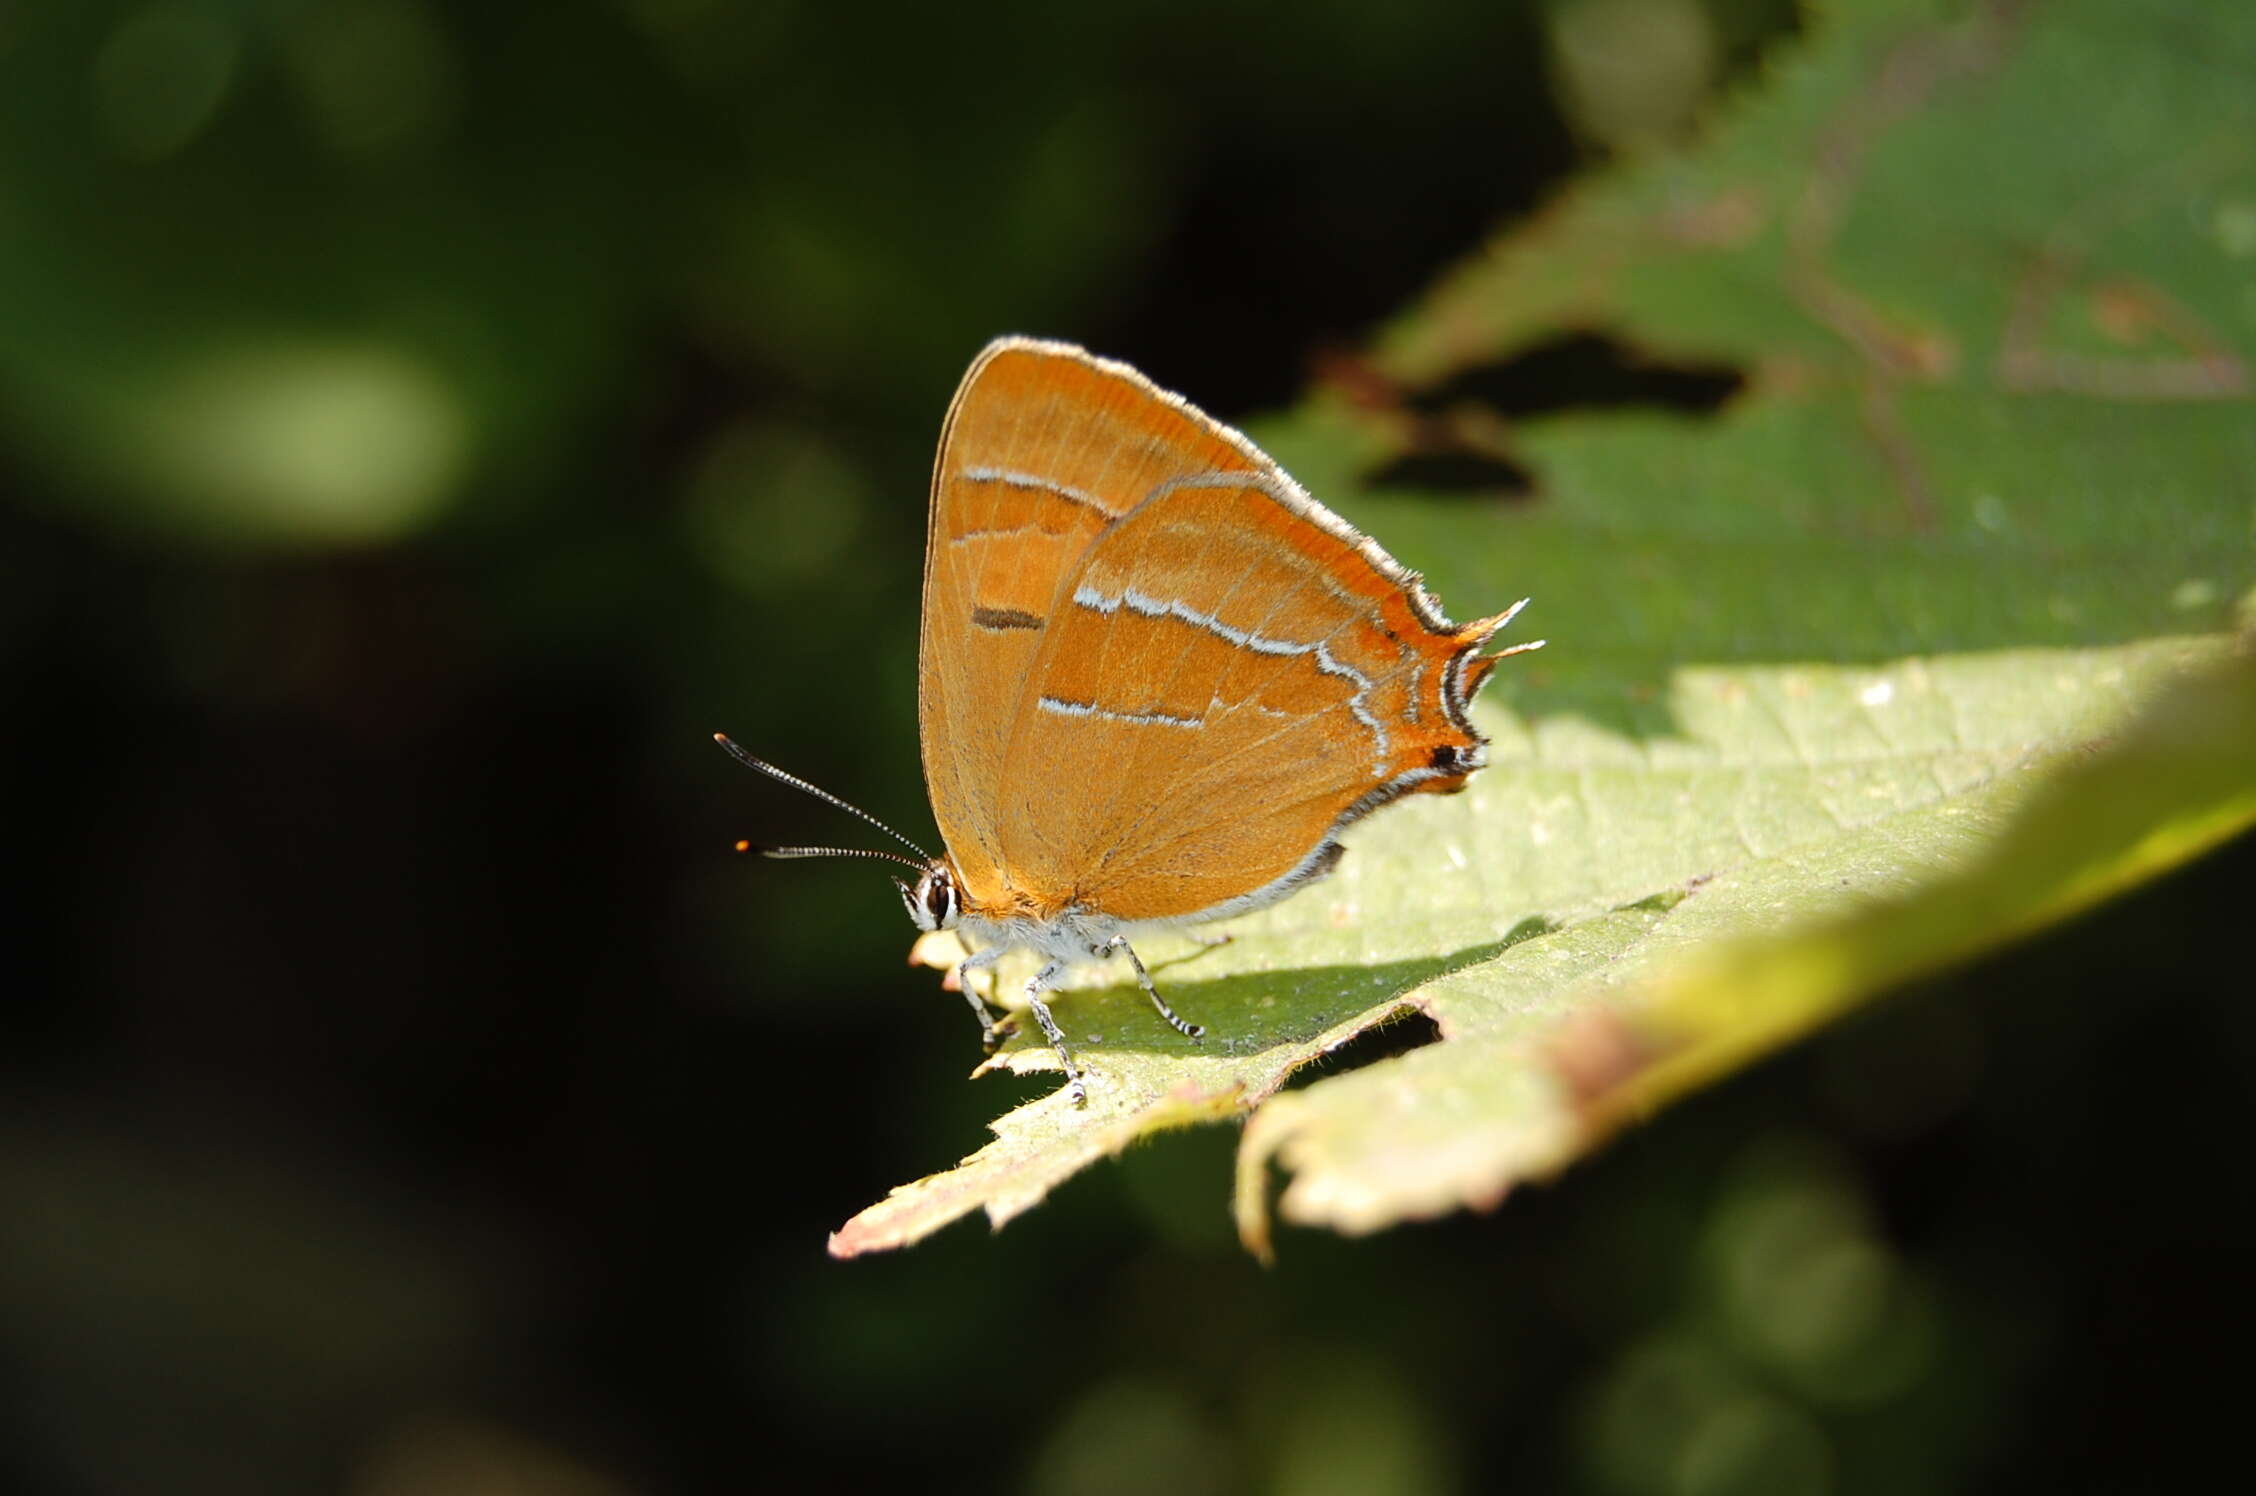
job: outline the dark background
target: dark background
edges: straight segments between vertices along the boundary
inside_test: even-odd
[[[682,0],[443,6],[432,0],[108,0],[11,9],[0,23],[0,674],[7,704],[0,859],[0,1487],[31,1492],[584,1492],[902,1486],[1071,1492],[1564,1490],[1640,1493],[2184,1489],[2225,1438],[2251,1259],[2244,1115],[2256,1050],[2244,965],[2211,955],[2247,918],[2245,844],[2054,937],[1909,995],[1692,1103],[1499,1213],[1353,1241],[1287,1232],[1276,1270],[1252,1266],[1228,1234],[1229,1131],[1170,1138],[1080,1179],[997,1238],[975,1223],[883,1260],[829,1262],[824,1234],[888,1188],[968,1153],[1025,1081],[961,1079],[976,1055],[961,1006],[901,964],[909,935],[891,891],[865,868],[733,860],[734,838],[855,840],[857,829],[731,767],[706,740],[718,727],[923,837],[911,667],[924,483],[942,405],[969,354],[1006,329],[1077,338],[1230,416],[1271,406],[1580,165],[1671,135],[1796,27],[1785,0],[1338,4],[822,8]],[[1547,367],[1552,399],[1671,398],[1598,358]]]

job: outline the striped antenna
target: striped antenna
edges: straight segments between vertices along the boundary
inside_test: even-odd
[[[818,787],[748,753],[725,734],[716,732],[713,739],[742,765],[762,773],[854,816],[878,829],[918,854],[918,861],[910,864],[921,869],[930,866],[934,859],[918,845],[869,813]],[[799,848],[762,849],[762,855],[774,857],[797,857],[831,855],[885,856],[906,863],[910,860],[889,853],[857,852],[841,849]],[[739,842],[738,850],[752,850],[750,844]]]
[[[921,873],[929,869],[929,864],[885,850],[818,847],[759,847],[746,840],[739,840],[734,849],[741,853],[755,852],[764,857],[782,860],[829,857],[839,857],[883,860],[914,869]]]

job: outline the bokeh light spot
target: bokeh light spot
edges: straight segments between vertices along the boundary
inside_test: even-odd
[[[1634,1493],[1660,1493],[1673,1489],[1681,1454],[1712,1413],[1741,1394],[1740,1382],[1733,1370],[1702,1345],[1689,1339],[1660,1334],[1628,1350],[1598,1387],[1587,1409],[1582,1440],[1589,1462],[1602,1488]]]
[[[1912,1274],[1874,1231],[1858,1181],[1826,1152],[1791,1140],[1770,1140],[1756,1146],[1735,1170],[1710,1224],[1706,1246],[1720,1303],[1735,1346],[1791,1377],[1805,1391],[1843,1403],[1869,1401],[1900,1391],[1925,1371],[1932,1351],[1931,1317]]]
[[[1809,1416],[1777,1399],[1751,1394],[1718,1405],[1703,1419],[1681,1451],[1670,1489],[1679,1496],[1821,1496],[1832,1488],[1833,1453],[1827,1435]]]
[[[1051,1430],[1034,1462],[1027,1488],[1038,1496],[1131,1496],[1161,1490],[1176,1496],[1215,1496],[1232,1488],[1227,1448],[1180,1389],[1153,1381],[1124,1377],[1103,1381],[1081,1398]]]
[[[454,390],[431,368],[398,350],[372,346],[280,343],[216,353],[191,362],[156,391],[143,410],[139,474],[204,530],[253,538],[331,542],[374,541],[400,536],[428,521],[452,497],[469,453],[468,419]]]
[[[452,118],[459,95],[457,62],[447,36],[419,0],[334,0],[306,12],[285,36],[285,57],[321,139],[337,154],[350,157],[376,155],[438,135]]]
[[[1458,1489],[1456,1453],[1445,1430],[1428,1411],[1401,1368],[1356,1352],[1324,1347],[1303,1350],[1272,1368],[1265,1389],[1265,1436],[1256,1442],[1269,1464],[1268,1476],[1256,1487],[1282,1496],[1435,1496]]]
[[[160,0],[127,16],[115,27],[96,56],[91,79],[100,125],[119,156],[148,162],[172,155],[190,143],[215,115],[235,74],[239,51],[237,36],[224,18],[196,0]]]
[[[749,592],[765,594],[812,583],[830,574],[858,537],[869,500],[869,483],[860,469],[820,436],[794,425],[744,421],[724,429],[705,447],[691,476],[685,518],[696,555],[720,578]]]

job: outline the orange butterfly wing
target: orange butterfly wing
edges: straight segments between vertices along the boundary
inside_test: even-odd
[[[1124,366],[1097,360],[1069,345],[1006,337],[987,346],[968,369],[943,424],[929,507],[919,668],[920,739],[930,804],[971,905],[992,907],[1004,886],[1000,793],[1010,752],[1012,725],[1061,583],[1103,529],[1166,481],[1201,471],[1260,468],[1261,456]]]
[[[1003,863],[1026,890],[1127,921],[1215,916],[1268,904],[1333,865],[1332,832],[1409,791],[1455,791],[1486,758],[1464,710],[1493,663],[1473,656],[1503,619],[1453,626],[1385,554],[1276,473],[1201,476],[1164,487],[1100,536],[1068,582],[1022,698],[1005,759]]]
[[[967,375],[942,436],[928,539],[920,679],[922,750],[934,810],[972,911],[1048,919],[1072,907],[1129,921],[1220,915],[1270,902],[1332,866],[1334,829],[1406,792],[1457,789],[1482,761],[1482,743],[1463,713],[1494,661],[1473,656],[1504,618],[1459,627],[1444,619],[1412,575],[1298,488],[1250,443],[1127,369],[1066,346],[1005,339],[986,350]]]

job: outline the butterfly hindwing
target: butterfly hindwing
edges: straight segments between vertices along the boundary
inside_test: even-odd
[[[1270,466],[1247,473],[1202,473],[1167,483],[1097,535],[1059,586],[1003,748],[996,820],[1000,854],[1016,886],[1123,920],[1181,918],[1260,906],[1329,864],[1328,837],[1343,823],[1410,790],[1454,790],[1479,763],[1482,743],[1463,715],[1488,663],[1471,657],[1499,620],[1458,627],[1444,619],[1408,573]]]

